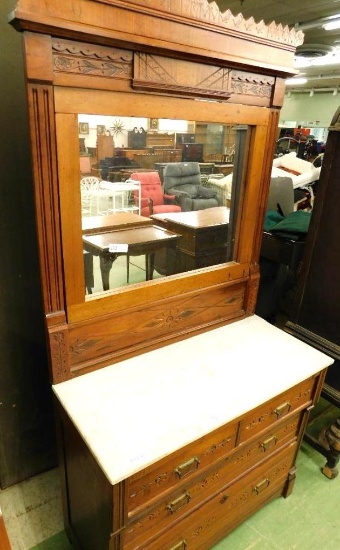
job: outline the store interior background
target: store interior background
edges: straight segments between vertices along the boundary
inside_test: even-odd
[[[0,474],[0,489],[6,488],[54,467],[57,463],[52,402],[48,377],[48,361],[45,339],[39,271],[38,252],[35,229],[33,187],[32,180],[22,50],[20,35],[7,24],[7,16],[14,9],[15,0],[2,0],[0,7],[1,32],[0,37],[0,65],[2,80],[0,91],[1,145],[0,151],[1,165],[0,187],[1,191],[0,216],[2,260],[0,271]],[[334,86],[340,82],[332,79],[332,88],[323,91],[303,92],[287,88],[284,104],[280,118],[280,125],[289,127],[292,121],[304,127],[327,129],[339,105],[339,95],[334,93]],[[244,11],[248,2],[221,2],[219,4],[221,9],[226,5],[233,11],[233,5],[239,4],[239,11]],[[332,3],[326,2],[321,8]]]

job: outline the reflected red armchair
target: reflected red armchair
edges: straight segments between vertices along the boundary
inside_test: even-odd
[[[158,171],[153,171],[151,172],[138,172],[131,174],[130,179],[138,181],[141,183],[141,216],[149,216],[153,214],[172,212],[181,212],[181,207],[175,204],[175,196],[173,195],[164,194],[162,188],[160,177]],[[134,191],[134,199],[136,204],[138,205],[138,193]]]

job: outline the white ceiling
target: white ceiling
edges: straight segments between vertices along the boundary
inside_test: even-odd
[[[241,13],[246,18],[253,17],[257,23],[262,20],[266,23],[274,22],[302,29],[305,35],[304,44],[298,48],[297,61],[301,62],[306,60],[306,55],[314,63],[319,63],[308,68],[299,68],[300,74],[309,80],[304,86],[293,85],[287,88],[293,90],[304,88],[310,90],[321,91],[327,88],[335,89],[340,88],[340,30],[327,31],[322,28],[322,23],[328,22],[324,20],[338,14],[340,20],[340,0],[215,0],[222,13],[228,9],[235,15]]]

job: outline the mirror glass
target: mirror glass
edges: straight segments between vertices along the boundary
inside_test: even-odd
[[[248,128],[214,123],[179,120],[79,114],[78,119],[80,182],[85,286],[87,295],[101,293],[113,289],[224,263],[233,260],[234,237],[237,220],[237,204],[245,169],[246,154],[245,141]]]

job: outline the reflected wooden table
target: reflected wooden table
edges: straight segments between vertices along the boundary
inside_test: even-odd
[[[153,277],[155,252],[162,249],[176,249],[179,240],[181,236],[165,229],[151,225],[141,225],[136,227],[126,227],[122,229],[115,229],[100,233],[99,232],[91,235],[87,234],[83,235],[84,250],[88,253],[99,256],[103,290],[109,290],[109,277],[112,266],[117,257],[121,255],[126,255],[127,259],[127,282],[129,282],[129,260],[130,256],[134,256],[145,255],[145,260],[146,280],[151,280]]]
[[[131,212],[119,212],[110,215],[100,216],[88,216],[82,218],[82,235],[86,234],[90,235],[110,231],[117,229],[124,229],[132,227],[140,227],[154,224],[150,218],[141,216]],[[93,255],[84,249],[84,260],[85,282],[86,289],[88,294],[92,294],[92,290],[94,286]]]
[[[118,212],[113,214],[102,216],[90,216],[82,218],[82,234],[89,234],[102,233],[116,229],[122,229],[148,225],[152,225],[153,221],[149,218],[130,212]]]

